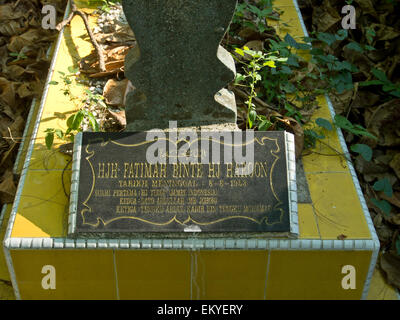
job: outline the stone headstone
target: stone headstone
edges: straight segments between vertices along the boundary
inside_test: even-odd
[[[178,121],[178,127],[202,126],[217,124],[236,124],[236,106],[234,94],[223,88],[235,78],[235,65],[232,57],[220,44],[234,14],[237,0],[122,0],[125,15],[136,36],[137,44],[128,54],[125,61],[125,74],[136,89],[128,95],[126,105],[127,131],[137,131],[167,128],[170,120]]]

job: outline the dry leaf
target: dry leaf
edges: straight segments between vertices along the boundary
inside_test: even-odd
[[[11,170],[8,170],[3,176],[2,181],[0,184],[0,202],[3,203],[12,203],[14,199],[16,191],[16,186],[13,179],[13,174]]]
[[[112,110],[108,110],[109,114],[115,118],[121,126],[125,127],[126,125],[126,117],[125,112],[124,110],[116,112],[110,111]]]
[[[296,159],[300,157],[303,151],[304,147],[304,133],[303,129],[299,123],[293,118],[289,117],[285,117],[281,119],[280,118],[276,118],[285,125],[287,131],[293,133],[295,137],[295,149]]]
[[[388,281],[389,283],[390,284],[398,288],[400,288],[400,257],[393,254],[389,252],[386,252],[382,254],[380,261],[380,265],[382,269],[385,273]]]
[[[389,164],[390,166],[394,171],[397,177],[400,179],[400,153],[396,153],[393,158],[390,162]]]
[[[125,106],[125,99],[128,86],[130,82],[127,78],[121,81],[118,81],[114,79],[109,79],[111,80],[108,80],[104,88],[103,94],[105,98],[105,100],[108,105],[121,107],[120,106]]]

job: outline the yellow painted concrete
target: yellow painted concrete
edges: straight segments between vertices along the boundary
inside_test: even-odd
[[[191,260],[190,251],[174,251],[176,250],[160,251],[155,250],[147,251],[116,251],[116,262],[120,299],[138,299],[142,300],[147,299],[161,300],[174,299],[190,299]]]
[[[4,254],[3,245],[3,241],[8,223],[9,218],[11,210],[11,205],[7,205],[7,207],[3,220],[2,224],[0,226],[0,241],[1,239],[0,246],[0,282],[3,281],[10,281],[9,273],[8,270]]]
[[[360,299],[362,294],[364,283],[368,270],[371,252],[362,251],[271,251],[266,294],[267,299]],[[344,290],[341,285],[342,280],[345,275],[342,272],[342,267],[346,265],[351,265],[355,267],[356,273],[356,289]]]
[[[88,251],[66,250],[16,250],[11,252],[18,284],[22,299],[116,299],[117,295],[115,282],[113,258],[113,252],[109,250],[95,250]],[[43,267],[49,265],[54,267],[56,271],[56,290],[42,288],[42,281],[48,273],[42,273]]]
[[[371,235],[357,194],[351,177],[349,173],[330,174],[328,173],[322,173],[318,174],[307,174],[307,178],[320,233],[322,239],[337,239],[337,236],[344,235],[349,239],[370,239]]]
[[[242,300],[253,299],[260,300],[264,299],[265,289],[265,282],[267,267],[268,251],[246,251],[242,250],[234,251],[202,251],[193,252],[193,268],[196,275],[194,283],[192,285],[193,289],[193,299],[211,299],[222,300],[226,299],[233,300],[237,299]]]
[[[79,108],[84,88],[80,86],[71,85],[72,96],[67,96],[62,93],[63,86],[60,71],[68,74],[68,66],[76,66],[78,59],[90,53],[92,47],[90,43],[82,38],[86,33],[82,20],[78,16],[72,20],[71,28],[66,28],[54,69],[53,81],[58,81],[59,85],[50,85],[33,150],[25,183],[12,234],[13,237],[58,237],[66,235],[66,216],[68,209],[68,200],[64,194],[61,181],[61,173],[66,167],[68,171],[64,174],[67,193],[69,193],[70,183],[70,172],[67,166],[70,157],[62,154],[55,149],[58,145],[66,142],[55,139],[55,144],[52,150],[47,150],[44,140],[45,136],[45,130],[49,128],[66,129],[66,118]]]
[[[64,193],[62,185],[62,177],[63,171],[28,171],[22,194],[21,195],[13,230],[11,237],[62,237],[66,236],[69,205],[68,199]],[[64,173],[65,180],[65,188],[69,194],[70,184],[70,172]]]
[[[3,220],[2,224],[0,224],[0,300],[10,300],[15,299],[13,289],[11,283],[10,277],[4,254],[3,245],[3,241],[7,226],[9,217],[11,210],[11,205],[7,205],[7,208]]]
[[[321,237],[318,228],[317,220],[312,204],[302,204],[298,203],[298,214],[299,226],[300,238],[305,239],[321,239]]]

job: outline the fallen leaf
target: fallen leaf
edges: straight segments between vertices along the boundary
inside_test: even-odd
[[[121,126],[125,127],[126,125],[126,118],[125,111],[123,110],[116,112],[110,111],[112,110],[108,110],[109,114],[114,117]]]
[[[2,181],[0,184],[0,202],[3,203],[12,203],[14,199],[16,191],[16,186],[14,182],[12,170],[8,170],[3,176]]]
[[[14,83],[3,77],[0,77],[0,103],[6,104],[12,107],[13,106],[15,105],[15,83]]]
[[[125,104],[125,100],[127,88],[130,82],[127,78],[121,81],[118,81],[114,79],[109,79],[111,80],[108,80],[105,86],[103,91],[103,95],[105,98],[106,103],[111,106],[124,106]]]
[[[285,126],[287,131],[293,133],[295,137],[295,149],[296,159],[300,157],[304,148],[304,133],[303,129],[299,123],[293,118],[289,117],[284,117],[282,118],[277,118],[278,121],[282,122]]]
[[[400,153],[396,153],[393,158],[390,162],[389,164],[390,166],[394,171],[397,177],[400,179]]]
[[[390,284],[400,289],[400,256],[395,255],[390,252],[386,252],[382,254],[380,261],[380,265],[382,269],[385,273],[389,284]]]

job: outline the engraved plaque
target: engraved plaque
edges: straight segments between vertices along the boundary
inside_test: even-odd
[[[74,158],[69,225],[69,234],[73,236],[128,236],[135,234],[146,236],[168,233],[176,234],[195,233],[212,235],[242,232],[259,234],[266,233],[290,234],[295,199],[291,198],[290,186],[296,183],[290,175],[290,158],[294,164],[293,135],[283,132],[195,132],[185,133],[157,131],[152,132],[96,133],[85,132],[76,137]]]

